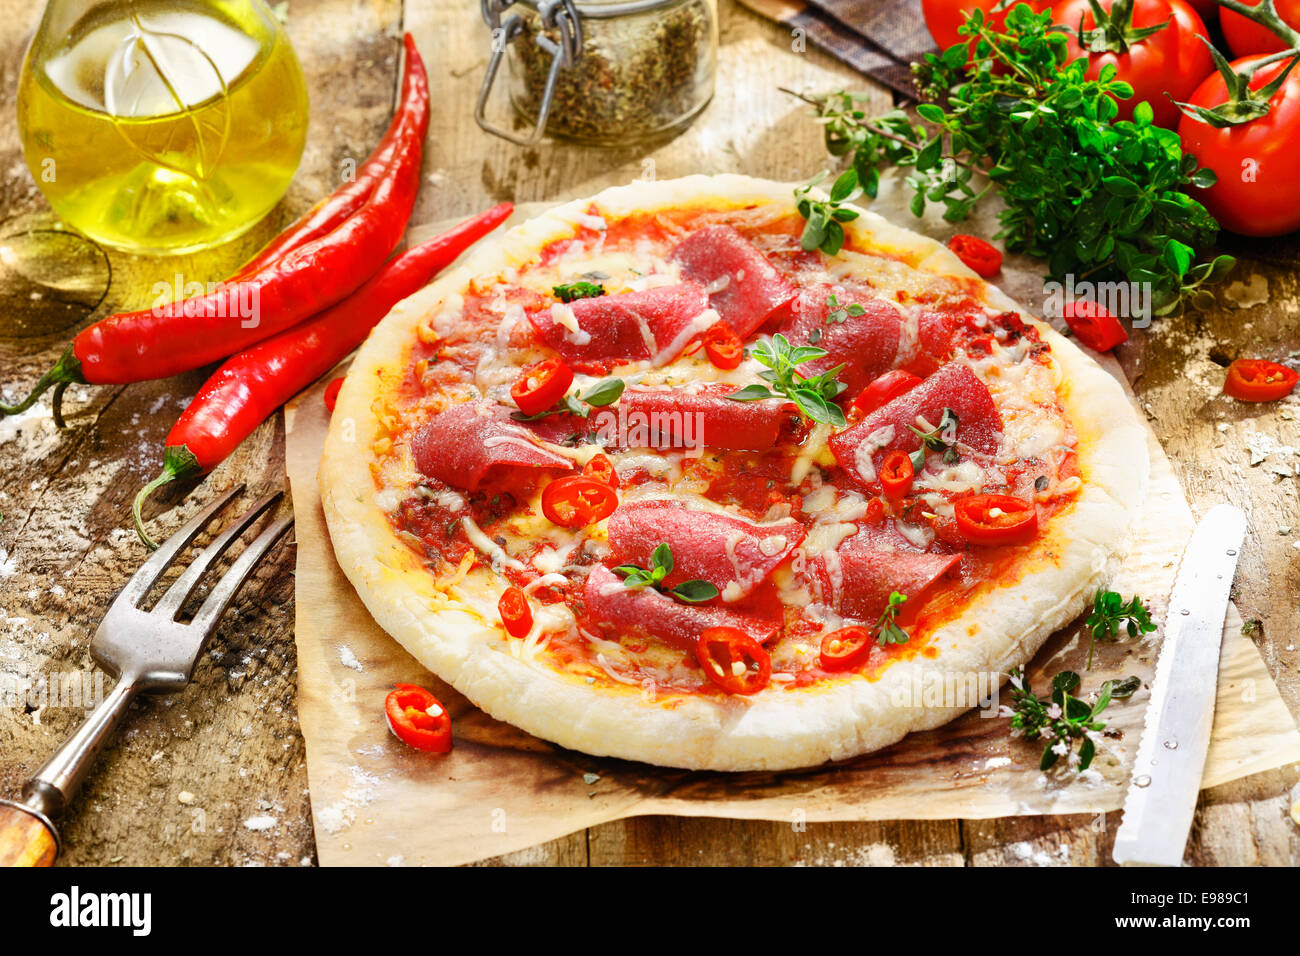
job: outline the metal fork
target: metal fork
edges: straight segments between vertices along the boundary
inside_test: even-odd
[[[242,484],[222,495],[170,536],[130,579],[109,608],[89,646],[93,659],[118,681],[74,733],[22,788],[22,802],[0,800],[0,866],[44,866],[52,864],[60,845],[54,819],[60,815],[125,714],[131,701],[141,692],[170,693],[183,689],[190,681],[197,659],[238,589],[260,561],[293,525],[292,515],[267,526],[233,562],[186,624],[175,619],[206,572],[211,569],[233,542],[282,499],[282,491],[265,496],[215,537],[147,612],[140,605],[167,570],[215,516],[243,490]]]

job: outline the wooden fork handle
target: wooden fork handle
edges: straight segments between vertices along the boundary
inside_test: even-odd
[[[46,820],[39,815],[17,804],[0,801],[0,867],[40,867],[52,865],[57,853],[57,840]]]

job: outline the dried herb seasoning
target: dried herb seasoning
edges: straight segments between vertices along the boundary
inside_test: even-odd
[[[709,0],[678,0],[644,12],[605,18],[582,17],[583,44],[577,62],[559,72],[546,131],[591,143],[623,144],[665,132],[687,123],[712,96],[716,58],[714,17]],[[538,46],[539,19],[535,12],[525,17],[523,33],[510,45],[511,99],[516,109],[529,120],[538,114],[552,61],[551,54]],[[547,30],[553,42],[559,36]]]

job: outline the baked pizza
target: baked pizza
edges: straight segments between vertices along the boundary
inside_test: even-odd
[[[959,690],[972,679],[1023,665],[1103,581],[1143,494],[1148,468],[1145,432],[1118,383],[1073,344],[974,274],[943,246],[865,211],[848,222],[837,254],[800,248],[804,223],[789,185],[735,176],[694,177],[614,188],[527,221],[391,312],[361,348],[338,398],[319,474],[324,508],[338,562],[377,621],[423,664],[489,714],[567,748],[678,767],[723,770],[795,768],[856,756],[945,722],[977,703]]]

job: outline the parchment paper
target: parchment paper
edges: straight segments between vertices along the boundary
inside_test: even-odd
[[[319,861],[324,865],[459,864],[514,851],[623,816],[660,814],[804,821],[982,818],[1029,814],[1104,812],[1120,807],[1140,735],[1149,689],[1106,710],[1109,736],[1090,771],[1080,776],[1064,769],[1045,774],[1037,770],[1041,746],[1009,738],[1007,721],[972,711],[934,732],[912,735],[888,750],[841,764],[797,772],[726,774],[672,770],[565,751],[488,717],[418,664],[375,624],[335,562],[319,501],[315,474],[329,420],[321,396],[331,374],[286,409],[287,461],[297,520],[296,638],[300,679],[299,714],[304,736]],[[1214,729],[1203,785],[1209,787],[1300,760],[1300,736],[1255,647],[1241,632],[1241,618],[1230,606],[1225,625]],[[1162,623],[1178,561],[1194,525],[1193,514],[1154,435],[1150,433],[1152,483],[1113,589],[1142,596]],[[1149,683],[1162,630],[1141,641],[1100,643],[1092,669],[1084,671],[1087,643],[1081,618],[1054,635],[1028,668],[1033,686],[1045,694],[1050,676],[1067,667],[1084,675],[1084,691],[1094,690],[1106,679],[1134,674]],[[382,701],[395,681],[429,686],[454,716],[455,749],[443,758],[407,749],[389,733],[382,712]],[[1032,309],[1042,297],[1042,282],[1032,263],[1008,262],[999,285]],[[941,239],[952,229],[935,221],[920,228]],[[444,226],[439,224],[412,230],[412,242]],[[1107,358],[1107,370],[1124,382],[1117,363]],[[880,206],[894,203],[888,190]]]

